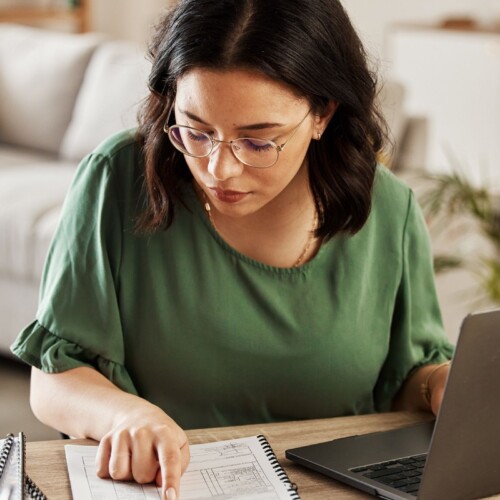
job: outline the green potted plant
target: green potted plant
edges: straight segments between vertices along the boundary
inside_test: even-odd
[[[500,197],[484,186],[477,186],[461,173],[456,171],[450,173],[425,176],[428,184],[420,200],[432,234],[437,231],[446,239],[446,232],[453,231],[453,245],[444,252],[436,252],[434,260],[435,269],[437,273],[459,268],[466,269],[474,274],[480,289],[477,295],[479,302],[484,299],[493,304],[500,304]],[[474,240],[480,242],[475,248],[471,247],[470,242]]]

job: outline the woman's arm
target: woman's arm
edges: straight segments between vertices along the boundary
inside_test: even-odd
[[[175,422],[158,407],[139,397],[122,391],[97,371],[88,367],[80,367],[57,374],[48,374],[32,367],[30,401],[33,412],[42,422],[74,437],[91,438],[100,441],[96,459],[99,476],[122,480],[133,479],[140,483],[156,481],[162,484],[164,499],[173,500],[179,491],[180,479],[189,462],[189,446],[186,434]]]
[[[393,409],[398,410],[431,411],[437,416],[443,397],[446,380],[450,369],[449,363],[443,363],[423,366],[415,371],[405,382],[402,388],[394,400]],[[422,388],[428,386],[429,399],[426,398]]]

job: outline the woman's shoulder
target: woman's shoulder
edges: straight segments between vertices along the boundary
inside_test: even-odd
[[[83,200],[92,201],[90,205],[95,205],[98,201],[104,203],[111,203],[113,199],[120,204],[123,210],[128,209],[128,205],[133,205],[141,194],[141,188],[142,156],[141,147],[136,137],[135,128],[117,133],[106,139],[82,160],[75,174],[69,193],[67,205],[75,204],[76,210]]]
[[[412,189],[402,180],[386,167],[382,165],[377,165],[376,173],[373,187],[371,211],[367,224],[367,229],[371,228],[375,230],[377,234],[385,234],[392,237],[397,234],[401,234],[405,231],[408,221],[414,213],[419,212],[418,202],[415,198]]]
[[[132,159],[135,159],[140,153],[141,149],[137,134],[137,129],[131,128],[119,132],[109,137],[99,144],[91,154],[93,156],[106,158],[108,161],[112,161],[118,157],[123,161],[123,158],[128,156]]]
[[[394,193],[398,193],[406,198],[411,190],[409,186],[392,171],[389,168],[382,164],[378,164],[376,168],[375,179],[375,189],[383,191],[390,191]]]
[[[82,160],[77,170],[75,179],[88,184],[106,184],[110,183],[115,184],[118,189],[129,188],[134,185],[142,167],[142,152],[140,143],[137,138],[137,134],[136,129],[128,129],[117,133],[109,137],[102,142],[89,154]],[[117,187],[122,184],[121,188]]]
[[[410,187],[402,180],[386,167],[382,164],[378,164],[376,170],[375,179],[373,189],[373,200],[372,209],[387,211],[402,210],[406,213],[408,206],[413,195]]]

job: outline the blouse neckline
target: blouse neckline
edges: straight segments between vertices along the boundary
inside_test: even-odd
[[[326,251],[325,247],[330,243],[324,241],[314,256],[309,260],[303,264],[297,267],[280,267],[267,264],[252,258],[240,252],[226,242],[220,235],[214,227],[196,194],[194,187],[191,182],[187,187],[186,193],[189,198],[190,203],[193,207],[197,217],[201,219],[205,227],[218,244],[226,251],[241,261],[263,270],[269,271],[276,274],[290,275],[299,274],[304,274],[312,269],[322,261]]]

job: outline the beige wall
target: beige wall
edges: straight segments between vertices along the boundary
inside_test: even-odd
[[[384,33],[388,25],[395,22],[407,22],[412,21],[435,22],[450,14],[461,15],[471,15],[484,22],[495,22],[500,23],[500,0],[420,0],[413,2],[402,0],[341,0],[348,12],[369,50],[376,56],[381,55],[384,38]],[[176,0],[91,0],[93,9],[93,24],[95,30],[110,34],[116,37],[143,42],[148,39],[152,23],[165,8],[172,4]]]
[[[151,28],[155,21],[175,0],[91,0],[92,16],[92,29],[99,32],[105,33],[117,38],[130,40],[145,43],[149,38]]]
[[[383,66],[390,63],[384,60],[385,51],[384,47],[386,30],[392,23],[437,23],[447,17],[454,16],[469,16],[484,25],[494,25],[500,29],[500,0],[420,0],[411,2],[406,0],[341,0],[366,46],[375,58],[379,59]]]

